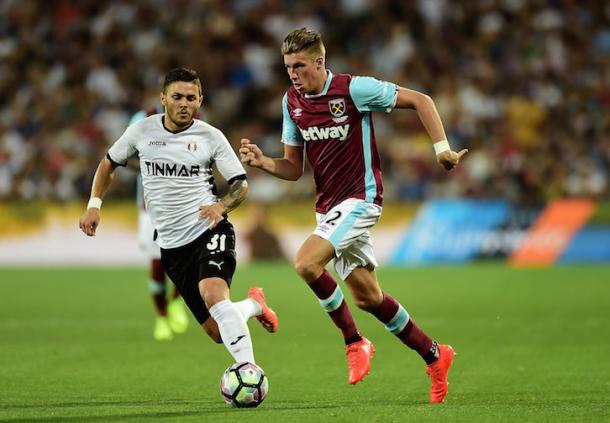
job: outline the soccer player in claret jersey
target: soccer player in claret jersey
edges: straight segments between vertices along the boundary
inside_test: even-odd
[[[375,271],[377,265],[368,231],[380,218],[382,199],[382,182],[379,157],[376,147],[371,112],[380,111],[389,112],[395,108],[415,108],[434,145],[438,163],[448,170],[456,166],[467,150],[455,152],[450,149],[441,121],[432,100],[424,94],[369,77],[334,74],[325,68],[325,49],[319,32],[302,28],[287,34],[281,49],[286,69],[292,83],[283,99],[283,128],[284,158],[267,158],[253,141],[242,138],[240,152],[242,162],[283,179],[296,180],[303,174],[304,150],[313,170],[316,188],[316,207],[317,227],[298,250],[295,261],[295,269],[317,296],[320,304],[341,331],[345,340],[350,384],[356,384],[368,374],[374,350],[373,344],[358,331],[340,288],[325,266],[333,259],[335,268],[350,290],[358,307],[371,313],[384,324],[386,328],[421,356],[427,365],[427,372],[431,379],[430,403],[443,402],[447,391],[447,375],[455,353],[449,345],[438,344],[423,331],[399,302],[380,288]]]
[[[263,289],[253,287],[244,301],[232,302],[229,298],[229,289],[236,264],[234,230],[226,215],[239,205],[246,196],[248,186],[244,169],[221,131],[194,117],[202,102],[201,83],[195,71],[178,67],[166,75],[160,97],[165,110],[163,114],[155,114],[132,124],[112,146],[97,168],[87,209],[80,219],[79,226],[86,235],[94,236],[99,224],[102,198],[109,186],[116,167],[124,164],[135,154],[139,155],[145,202],[158,236],[157,241],[161,249],[161,258],[165,269],[194,316],[213,341],[224,344],[236,362],[255,362],[247,320],[254,316],[269,332],[276,332],[278,324],[277,316],[265,303]],[[229,193],[219,200],[215,193],[215,183],[211,168],[213,162],[229,185]]]
[[[179,334],[184,333],[188,327],[188,316],[175,284],[168,300],[166,273],[161,260],[160,248],[156,241],[155,230],[153,225],[144,200],[141,175],[138,174],[137,183],[137,195],[136,202],[138,209],[138,234],[140,248],[150,264],[149,281],[148,285],[150,294],[152,298],[156,317],[153,332],[154,339],[161,341],[167,341],[173,339],[174,333]],[[163,112],[163,108],[157,107],[135,113],[131,118],[130,125],[149,116]]]
[[[156,316],[153,333],[154,340],[167,341],[173,339],[174,333],[179,334],[186,332],[188,325],[188,317],[178,290],[175,284],[168,299],[166,273],[161,260],[161,251],[155,239],[155,231],[145,204],[142,191],[141,178],[138,178],[138,193],[137,197],[138,211],[138,230],[140,247],[150,265],[149,282],[148,286],[153,303]]]

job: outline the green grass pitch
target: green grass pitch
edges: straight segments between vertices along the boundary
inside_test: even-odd
[[[265,369],[270,381],[270,393],[260,408],[248,410],[233,409],[224,404],[218,390],[220,375],[232,360],[222,345],[213,344],[192,321],[188,332],[165,344],[152,340],[153,312],[147,290],[147,269],[0,269],[0,421],[17,422],[167,422],[238,421],[246,422],[305,421],[388,422],[421,421],[466,422],[479,421],[502,422],[610,421],[610,266],[561,266],[548,269],[512,269],[498,264],[412,269],[384,268],[378,274],[384,288],[401,301],[418,323],[434,338],[453,345],[458,354],[450,375],[450,389],[444,405],[427,405],[429,383],[422,360],[391,335],[371,316],[351,306],[359,327],[377,346],[371,373],[359,386],[347,385],[347,370],[341,337],[310,292],[287,264],[268,264],[239,268],[232,289],[233,300],[244,296],[250,284],[264,286],[270,304],[280,315],[280,332],[268,335],[254,320],[250,324],[258,364]]]

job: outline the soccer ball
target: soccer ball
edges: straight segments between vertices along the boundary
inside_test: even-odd
[[[220,383],[220,388],[222,396],[225,402],[235,407],[242,408],[246,407],[251,408],[256,407],[262,403],[266,396],[268,391],[268,379],[262,369],[258,366],[252,363],[246,362],[232,364],[223,374]]]

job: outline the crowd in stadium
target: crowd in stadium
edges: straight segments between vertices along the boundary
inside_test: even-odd
[[[455,3],[447,0],[377,1],[200,0],[72,1],[27,2],[4,0],[0,8],[0,199],[44,199],[63,201],[86,198],[97,163],[123,131],[134,111],[157,105],[160,79],[173,66],[193,67],[202,78],[204,94],[202,118],[224,131],[236,149],[242,136],[257,141],[267,154],[281,156],[281,99],[289,84],[278,47],[290,30],[305,26],[322,31],[327,49],[327,66],[334,72],[368,75],[423,92],[434,98],[453,149],[471,149],[449,179],[435,162],[431,143],[414,112],[374,116],[375,128],[384,171],[386,201],[416,201],[432,197],[506,198],[519,203],[538,203],[564,196],[610,198],[610,4],[598,1],[556,0],[481,0]],[[252,198],[265,201],[311,196],[314,188],[309,177],[294,185],[250,170]],[[119,174],[111,195],[128,197],[135,194],[135,175],[127,169]]]

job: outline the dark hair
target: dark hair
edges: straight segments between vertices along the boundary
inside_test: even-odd
[[[162,89],[164,93],[168,86],[173,83],[179,81],[188,82],[193,82],[199,87],[200,95],[202,94],[202,86],[198,75],[196,71],[192,69],[184,68],[174,68],[167,73],[164,79]]]
[[[283,55],[301,52],[301,51],[305,51],[309,54],[325,56],[325,49],[320,32],[303,27],[292,31],[285,38],[281,47],[281,54]]]

